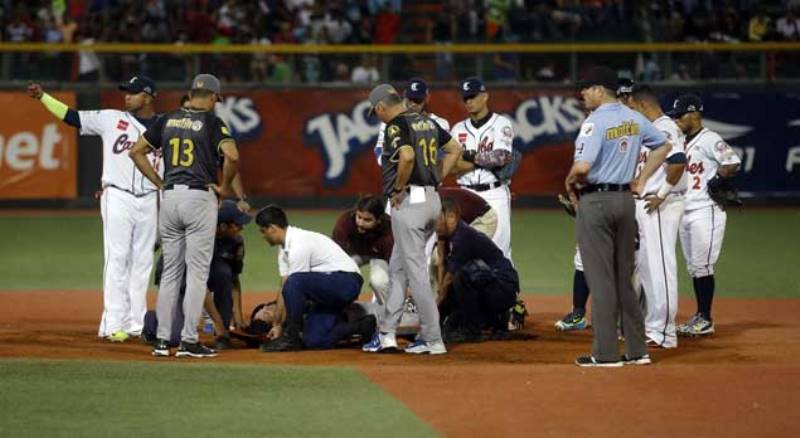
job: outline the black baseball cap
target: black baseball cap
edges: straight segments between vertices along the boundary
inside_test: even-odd
[[[144,92],[154,97],[157,95],[155,83],[150,77],[138,75],[139,76],[134,76],[126,83],[119,85],[119,90],[134,94]]]
[[[581,90],[595,86],[602,86],[607,89],[617,91],[620,85],[620,81],[615,71],[607,66],[594,66],[589,69],[582,79],[578,81],[578,89]]]
[[[461,87],[462,95],[463,99],[469,99],[474,97],[483,92],[486,92],[487,90],[485,85],[481,79],[477,77],[469,77],[462,81]]]
[[[428,95],[428,87],[425,81],[421,78],[416,77],[410,79],[406,88],[404,92],[405,97],[413,101],[421,101],[425,99]]]
[[[678,118],[687,113],[692,112],[703,112],[704,109],[702,101],[699,96],[692,94],[685,94],[678,97],[674,102],[671,110],[666,113],[673,118]]]
[[[240,210],[239,209],[236,202],[232,200],[224,200],[221,204],[218,211],[218,223],[234,223],[242,227],[252,221],[252,217]]]

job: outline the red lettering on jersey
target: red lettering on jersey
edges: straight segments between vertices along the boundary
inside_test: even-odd
[[[704,171],[703,161],[699,163],[691,163],[688,167],[688,172],[691,174],[702,174]],[[689,156],[689,160],[691,159]]]
[[[123,120],[119,120],[117,125],[117,129],[125,131],[128,128],[129,124],[128,122]]]
[[[467,138],[467,133],[459,133],[458,136],[458,142],[463,146],[465,145]]]
[[[493,150],[493,141],[489,141],[488,137],[484,137],[478,146],[477,151],[479,153],[488,152]]]

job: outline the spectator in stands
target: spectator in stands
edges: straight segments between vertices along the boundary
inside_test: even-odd
[[[377,14],[374,30],[373,39],[373,44],[390,44],[394,43],[400,27],[400,15],[392,7],[392,2],[385,1],[383,6]],[[375,1],[377,0],[372,0],[371,3]]]
[[[494,41],[497,36],[502,33],[507,21],[509,11],[511,7],[511,0],[489,0],[488,3],[489,3],[485,18],[486,24],[486,41]]]
[[[754,42],[763,41],[767,39],[770,28],[771,21],[763,8],[759,8],[756,12],[750,19],[748,26],[748,40]]]
[[[776,30],[780,39],[788,41],[795,41],[800,40],[800,19],[793,8],[788,8],[784,16],[778,19],[776,25]]]
[[[376,67],[376,64],[374,56],[366,55],[362,59],[362,63],[353,69],[350,80],[354,85],[367,86],[377,83],[380,78],[380,75]]]

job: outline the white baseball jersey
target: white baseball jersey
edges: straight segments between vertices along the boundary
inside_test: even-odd
[[[686,152],[685,145],[685,136],[674,121],[665,114],[653,121],[653,125],[665,135],[668,141],[672,144],[672,148],[668,155],[668,158],[676,154]],[[655,171],[647,181],[645,187],[645,193],[650,194],[657,193],[666,180],[668,163],[666,162]],[[671,193],[684,193],[687,188],[688,175],[685,171],[678,183],[673,186]],[[648,148],[641,148],[639,159],[636,172],[637,177],[641,173],[650,151]]]
[[[720,135],[706,128],[704,128],[686,143],[688,182],[688,188],[686,196],[686,211],[707,207],[715,204],[707,192],[707,184],[717,173],[720,166],[741,163],[740,159],[733,149],[722,139]]]
[[[156,187],[136,168],[128,153],[146,128],[130,113],[117,110],[107,109],[106,110],[78,111],[81,124],[80,135],[96,135],[102,138],[103,161],[102,184],[103,188],[110,186],[130,192],[137,196],[150,192],[156,191]],[[148,159],[158,174],[163,176],[163,167],[161,163],[161,150],[155,150],[148,154]]]
[[[512,123],[508,118],[494,112],[488,121],[478,129],[474,126],[470,118],[457,123],[451,131],[451,136],[466,150],[474,150],[479,153],[502,149],[511,153],[514,135]],[[489,170],[477,168],[458,178],[458,184],[464,186],[493,183],[497,181],[496,176]]]
[[[379,128],[378,138],[374,147],[373,151],[376,157],[377,162],[380,167],[381,164],[381,155],[385,140],[384,138],[386,126],[385,122],[381,122]],[[440,117],[433,113],[425,114],[445,131],[450,131],[450,125],[448,121],[444,118]]]

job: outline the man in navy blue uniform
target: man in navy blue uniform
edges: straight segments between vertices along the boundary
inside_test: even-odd
[[[508,329],[507,324],[509,310],[515,305],[519,286],[518,274],[511,263],[493,241],[484,234],[474,229],[461,219],[461,210],[458,203],[452,198],[443,198],[442,203],[442,210],[437,227],[440,244],[444,245],[446,273],[439,289],[437,298],[442,315],[448,315],[444,330],[444,339],[446,343],[466,342],[477,342],[483,339],[482,329],[491,329],[495,336],[506,337]]]

